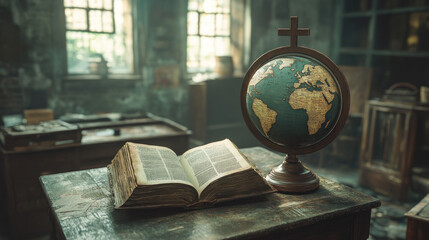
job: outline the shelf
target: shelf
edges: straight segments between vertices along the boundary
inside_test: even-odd
[[[385,90],[397,82],[407,81],[419,87],[426,84],[429,75],[425,69],[426,63],[429,59],[429,29],[426,24],[429,13],[429,0],[419,1],[409,1],[403,0],[399,1],[383,0],[360,0],[354,1],[342,0],[339,5],[343,10],[337,12],[338,27],[337,25],[338,36],[335,42],[335,58],[339,65],[362,66],[374,69],[373,74],[373,79],[377,79],[377,83],[373,82],[371,86],[370,98],[382,96]]]
[[[423,6],[419,7],[409,7],[393,9],[386,9],[376,10],[376,12],[375,13],[380,15],[385,14],[396,14],[405,13],[420,12],[429,11],[429,6]]]
[[[340,49],[339,53],[344,54],[365,55],[369,53],[369,54],[377,56],[381,56],[402,57],[416,57],[429,58],[429,51],[419,52],[415,51],[406,51],[386,50],[371,50],[356,48],[340,48]]]
[[[417,57],[428,58],[429,56],[429,51],[421,52],[403,51],[382,50],[374,50],[371,52],[375,55],[382,56],[402,57]]]
[[[421,18],[429,15],[429,5],[425,3],[421,3],[417,4],[413,3],[402,2],[398,5],[390,2],[385,2],[378,0],[360,0],[351,2],[344,1],[342,5],[344,6],[343,13],[338,16],[343,23],[341,28],[341,39],[339,42],[338,54],[345,54],[362,56],[367,55],[365,66],[372,66],[372,56],[412,57],[425,58],[429,58],[429,51],[426,46],[427,40],[422,38],[417,40],[415,36],[418,32],[416,28],[419,24],[415,22],[417,18]],[[407,23],[403,24],[405,20]]]

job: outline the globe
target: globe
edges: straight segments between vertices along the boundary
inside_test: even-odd
[[[341,94],[337,79],[322,63],[308,56],[290,55],[282,55],[272,59],[262,65],[251,77],[248,84],[245,100],[248,116],[252,124],[264,138],[277,145],[295,149],[308,148],[327,137],[338,122],[341,111]]]
[[[298,28],[298,17],[291,16],[290,28],[278,28],[278,36],[290,36],[290,46],[280,47],[269,51],[261,55],[249,68],[243,80],[240,95],[240,101],[243,117],[248,128],[259,141],[269,148],[286,154],[285,160],[277,166],[266,176],[266,180],[281,192],[292,192],[296,193],[312,191],[319,187],[319,177],[303,165],[296,155],[311,153],[323,148],[338,136],[346,121],[350,106],[350,92],[344,75],[335,63],[322,53],[312,49],[298,46],[298,36],[309,36],[311,31],[307,28]]]

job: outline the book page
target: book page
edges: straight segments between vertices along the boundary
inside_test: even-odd
[[[131,158],[133,162],[134,170],[138,185],[150,184],[173,183],[182,183],[192,185],[183,168],[178,159],[177,155],[172,150],[165,147],[130,143],[129,145]]]
[[[199,193],[211,182],[221,177],[240,170],[251,168],[250,164],[247,161],[240,153],[233,143],[230,140],[226,139],[225,140],[204,145],[185,152],[180,160],[191,181]]]

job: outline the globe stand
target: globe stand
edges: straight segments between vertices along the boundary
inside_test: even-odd
[[[304,166],[298,159],[295,155],[287,155],[285,159],[282,164],[272,169],[272,171],[266,176],[266,180],[275,187],[279,191],[284,192],[299,193],[306,192],[314,190],[319,187],[319,180],[318,176]]]

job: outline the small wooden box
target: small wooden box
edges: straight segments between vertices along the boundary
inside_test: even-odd
[[[50,109],[27,109],[29,110],[24,110],[24,115],[27,122],[27,124],[31,125],[34,124],[39,124],[40,122],[44,122],[53,120],[54,118],[53,111]]]

